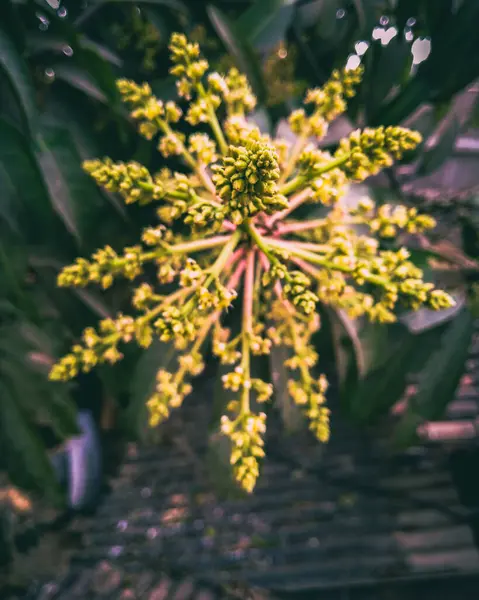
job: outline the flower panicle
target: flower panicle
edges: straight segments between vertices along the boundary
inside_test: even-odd
[[[326,442],[330,434],[330,412],[326,405],[328,386],[316,348],[315,336],[319,329],[318,303],[344,310],[352,318],[365,317],[383,324],[395,321],[398,307],[415,310],[424,306],[438,311],[453,305],[452,296],[428,283],[406,249],[399,246],[402,232],[412,236],[435,227],[434,219],[410,207],[388,204],[378,206],[365,197],[352,209],[342,200],[350,183],[371,176],[414,150],[422,139],[418,133],[401,127],[378,127],[355,131],[341,141],[333,154],[321,150],[310,140],[324,136],[330,122],[342,113],[360,83],[363,69],[335,71],[324,86],[307,92],[304,107],[292,112],[288,123],[299,138],[294,144],[262,134],[247,115],[257,104],[246,77],[233,67],[224,75],[210,71],[198,45],[176,32],[170,42],[172,69],[182,106],[156,98],[150,86],[123,79],[118,82],[118,89],[141,133],[148,140],[155,138],[160,154],[184,165],[176,173],[165,168],[154,174],[137,161],[115,162],[108,158],[84,161],[83,167],[99,186],[122,197],[126,204],[155,205],[156,222],[142,230],[141,243],[117,251],[108,245],[62,269],[57,285],[82,287],[92,283],[108,289],[117,278],[137,279],[130,298],[135,313],[102,320],[97,329],[87,327],[80,341],[51,368],[50,377],[53,381],[68,380],[99,365],[121,361],[124,344],[134,343],[145,349],[155,340],[173,345],[178,357],[176,366],[160,369],[147,405],[151,427],[161,424],[192,392],[193,378],[203,372],[210,339],[212,352],[229,370],[222,378],[223,389],[233,396],[221,421],[221,431],[231,444],[231,464],[237,484],[250,493],[254,489],[264,455],[266,415],[253,407],[274,400],[274,382],[254,376],[254,363],[280,345],[286,350],[287,389],[318,441]],[[327,217],[313,218],[301,212],[306,203],[318,203],[327,208]],[[241,326],[228,326],[231,311],[241,311]]]

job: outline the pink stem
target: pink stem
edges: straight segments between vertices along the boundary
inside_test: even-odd
[[[280,236],[284,234],[313,229],[317,228],[325,223],[325,219],[317,219],[309,221],[301,222],[294,222],[279,226],[274,235],[276,236]]]
[[[293,256],[290,260],[300,267],[302,270],[314,277],[317,277],[318,273],[318,270],[305,261],[301,259],[294,257]]]
[[[234,263],[245,253],[244,248],[238,248],[238,249],[234,251],[232,255],[228,258],[228,260],[225,265],[225,269],[227,269],[231,268]]]
[[[275,285],[274,286],[274,290],[279,300],[284,301],[283,296],[282,286],[280,282],[281,281],[276,281]]]
[[[287,208],[275,214],[266,221],[267,227],[269,228],[273,226],[277,221],[283,219],[297,208],[310,196],[311,192],[311,188],[306,188],[300,192],[290,198],[289,204]]]
[[[242,275],[245,270],[246,266],[246,260],[241,260],[236,267],[236,269],[226,285],[227,289],[235,289],[238,285]]]
[[[205,165],[200,165],[198,171],[200,173],[198,173],[205,187],[212,195],[216,197],[216,190],[215,186],[208,173],[207,169]]]
[[[224,220],[222,224],[225,229],[230,231],[234,231],[236,230],[236,226],[232,223],[230,221]]]
[[[244,319],[243,326],[244,331],[251,332],[253,328],[253,321],[252,323],[253,314],[254,278],[255,274],[255,250],[250,250],[246,259],[246,269],[244,285],[243,310]]]
[[[269,261],[266,256],[262,253],[260,253],[259,258],[264,271],[269,271],[270,264]]]
[[[318,244],[314,243],[297,241],[287,240],[283,240],[275,238],[269,238],[265,237],[264,239],[266,242],[270,242],[271,246],[283,248],[287,250],[290,248],[297,248],[305,250],[309,250],[313,252],[331,252],[331,247],[326,244]]]

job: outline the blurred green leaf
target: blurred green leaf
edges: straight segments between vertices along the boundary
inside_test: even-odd
[[[466,307],[443,332],[438,345],[428,347],[434,349],[424,369],[420,374],[419,388],[417,393],[409,402],[405,413],[395,430],[393,441],[395,446],[404,447],[409,445],[417,439],[417,427],[425,421],[437,419],[441,417],[449,404],[454,398],[455,391],[464,372],[464,366],[469,354],[469,348],[473,330],[473,317]]]
[[[401,35],[397,35],[385,46],[380,42],[374,42],[368,52],[372,54],[372,59],[370,67],[366,69],[365,80],[364,85],[368,87],[364,99],[368,116],[368,120],[374,120],[376,114],[392,89],[400,83],[403,75],[410,66],[412,61],[412,56],[410,46]],[[380,115],[376,120],[381,119]]]
[[[114,3],[121,3],[137,5],[142,4],[148,4],[165,6],[176,10],[184,12],[188,12],[188,8],[186,3],[180,0],[92,0],[93,5],[97,4],[104,5]]]
[[[21,111],[25,123],[30,135],[34,135],[36,130],[37,110],[35,103],[35,91],[30,76],[27,65],[18,52],[13,42],[4,30],[0,27],[0,69],[5,73],[18,101],[18,107]]]
[[[68,45],[68,41],[60,37],[48,36],[40,34],[30,34],[27,39],[27,46],[30,56],[47,51],[52,51],[59,54],[64,53]],[[89,37],[83,35],[78,37],[79,47],[91,51],[98,55],[99,57],[117,67],[122,67],[123,63],[122,59],[114,52],[105,46],[88,38]]]
[[[25,489],[40,492],[45,495],[47,499],[58,505],[63,500],[55,474],[44,447],[35,429],[29,422],[19,405],[5,385],[0,385],[0,441],[7,464],[9,476],[13,483]]]
[[[284,366],[284,362],[293,355],[291,348],[273,345],[269,354],[271,377],[274,388],[274,401],[275,405],[279,410],[286,433],[293,433],[305,429],[305,420],[298,405],[293,400],[288,390],[288,381],[294,374]]]
[[[148,413],[146,403],[155,390],[157,372],[162,368],[166,370],[171,369],[177,357],[177,352],[172,344],[167,344],[155,340],[147,350],[143,352],[136,366],[131,378],[130,391],[130,400],[125,421],[126,426],[134,433],[144,439],[148,431],[147,418]]]
[[[57,79],[62,80],[83,93],[87,96],[103,104],[108,104],[108,100],[107,96],[97,85],[89,75],[77,67],[73,66],[59,65],[54,65],[54,72]]]
[[[417,18],[419,14],[423,11],[423,5],[429,0],[398,0],[395,10],[397,25],[399,30],[404,28],[409,18]]]
[[[353,0],[353,4],[357,15],[360,33],[364,33],[369,34],[372,30],[377,21],[378,14],[378,8],[380,12],[383,3],[376,0]]]
[[[8,177],[19,201],[20,223],[22,231],[31,244],[42,243],[58,252],[60,256],[64,256],[71,247],[60,220],[52,210],[49,194],[44,182],[43,177],[35,158],[26,140],[11,125],[0,119],[0,162],[4,168],[4,172]]]
[[[239,18],[236,22],[237,32],[246,39],[255,47],[265,52],[272,50],[277,44],[285,38],[287,30],[291,24],[296,11],[296,0],[261,0],[253,3]]]
[[[390,339],[388,351],[383,353],[380,362],[375,369],[369,372],[345,398],[345,405],[353,418],[364,423],[379,418],[400,400],[404,392],[411,373],[417,372],[429,355],[431,346],[438,338],[443,329],[438,327],[417,335],[412,335],[403,329],[396,340]]]
[[[263,103],[266,96],[264,81],[258,60],[250,43],[221,10],[212,5],[208,5],[207,9],[208,15],[215,30],[237,63],[239,69],[246,74],[255,94],[260,102]]]
[[[239,34],[247,38],[253,43],[262,33],[266,31],[273,37],[277,36],[277,31],[271,25],[276,25],[281,24],[282,19],[278,20],[278,16],[286,17],[286,22],[290,21],[294,11],[294,5],[298,0],[256,0],[248,9],[244,11],[237,21],[237,26]],[[283,36],[286,29],[281,26]]]
[[[425,0],[424,5],[423,12],[426,25],[433,36],[443,27],[445,22],[448,22],[453,14],[453,6],[456,0]]]
[[[418,168],[419,175],[427,175],[439,169],[446,160],[450,157],[455,145],[456,140],[460,130],[460,124],[455,114],[451,114],[446,117],[437,133],[437,141],[432,147],[423,151]]]
[[[68,397],[64,392],[56,391],[52,389],[50,393],[45,394],[46,401],[44,405],[47,416],[47,420],[58,437],[65,440],[80,433],[77,422],[77,409],[71,398]]]
[[[43,127],[37,154],[38,160],[43,172],[46,185],[49,187],[51,199],[56,210],[63,220],[70,233],[75,236],[78,242],[89,249],[96,245],[96,236],[92,234],[92,223],[97,222],[101,216],[105,216],[104,210],[106,203],[105,198],[99,194],[97,189],[90,177],[84,173],[81,167],[81,158],[77,152],[69,131],[64,127],[49,125]]]

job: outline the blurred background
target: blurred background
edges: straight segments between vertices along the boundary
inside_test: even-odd
[[[322,144],[333,149],[339,139],[357,127],[400,124],[419,130],[425,139],[410,163],[398,165],[350,190],[351,199],[369,195],[378,203],[405,203],[431,212],[440,224],[431,237],[417,240],[410,252],[432,281],[451,290],[458,306],[439,315],[423,309],[388,328],[351,321],[339,311],[325,311],[321,355],[334,375],[337,409],[349,427],[372,439],[387,432],[394,453],[430,443],[462,448],[454,467],[461,481],[474,479],[477,407],[476,356],[479,348],[473,321],[479,308],[479,63],[479,1],[470,0],[218,0],[3,0],[0,4],[0,594],[20,594],[36,578],[56,569],[55,558],[45,565],[45,552],[66,563],[82,537],[71,526],[72,519],[90,518],[122,459],[126,441],[145,438],[144,403],[160,358],[156,347],[142,354],[130,351],[119,369],[100,369],[68,386],[47,381],[49,368],[88,324],[122,310],[128,303],[128,288],[120,283],[109,291],[57,289],[56,276],[61,267],[107,243],[117,249],[134,242],[153,216],[148,209],[132,206],[127,213],[118,198],[97,188],[81,168],[82,159],[107,156],[117,160],[137,160],[158,169],[162,160],[151,143],[138,137],[114,85],[119,76],[148,82],[162,100],[175,97],[175,85],[168,73],[168,39],[172,31],[182,31],[200,44],[211,65],[219,71],[236,64],[247,75],[259,102],[253,117],[263,130],[289,137],[286,115],[300,104],[305,90],[325,83],[334,67],[365,65],[365,77],[346,114],[334,122]],[[285,429],[294,429],[291,412],[279,392]]]

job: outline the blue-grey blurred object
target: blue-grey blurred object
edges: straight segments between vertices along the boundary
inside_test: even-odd
[[[84,510],[93,506],[100,492],[102,481],[102,457],[101,444],[98,429],[91,412],[87,410],[81,410],[78,414],[77,421],[81,434],[70,439],[63,450],[52,457],[52,463],[60,483],[66,490],[67,494],[68,508],[75,510]]]

